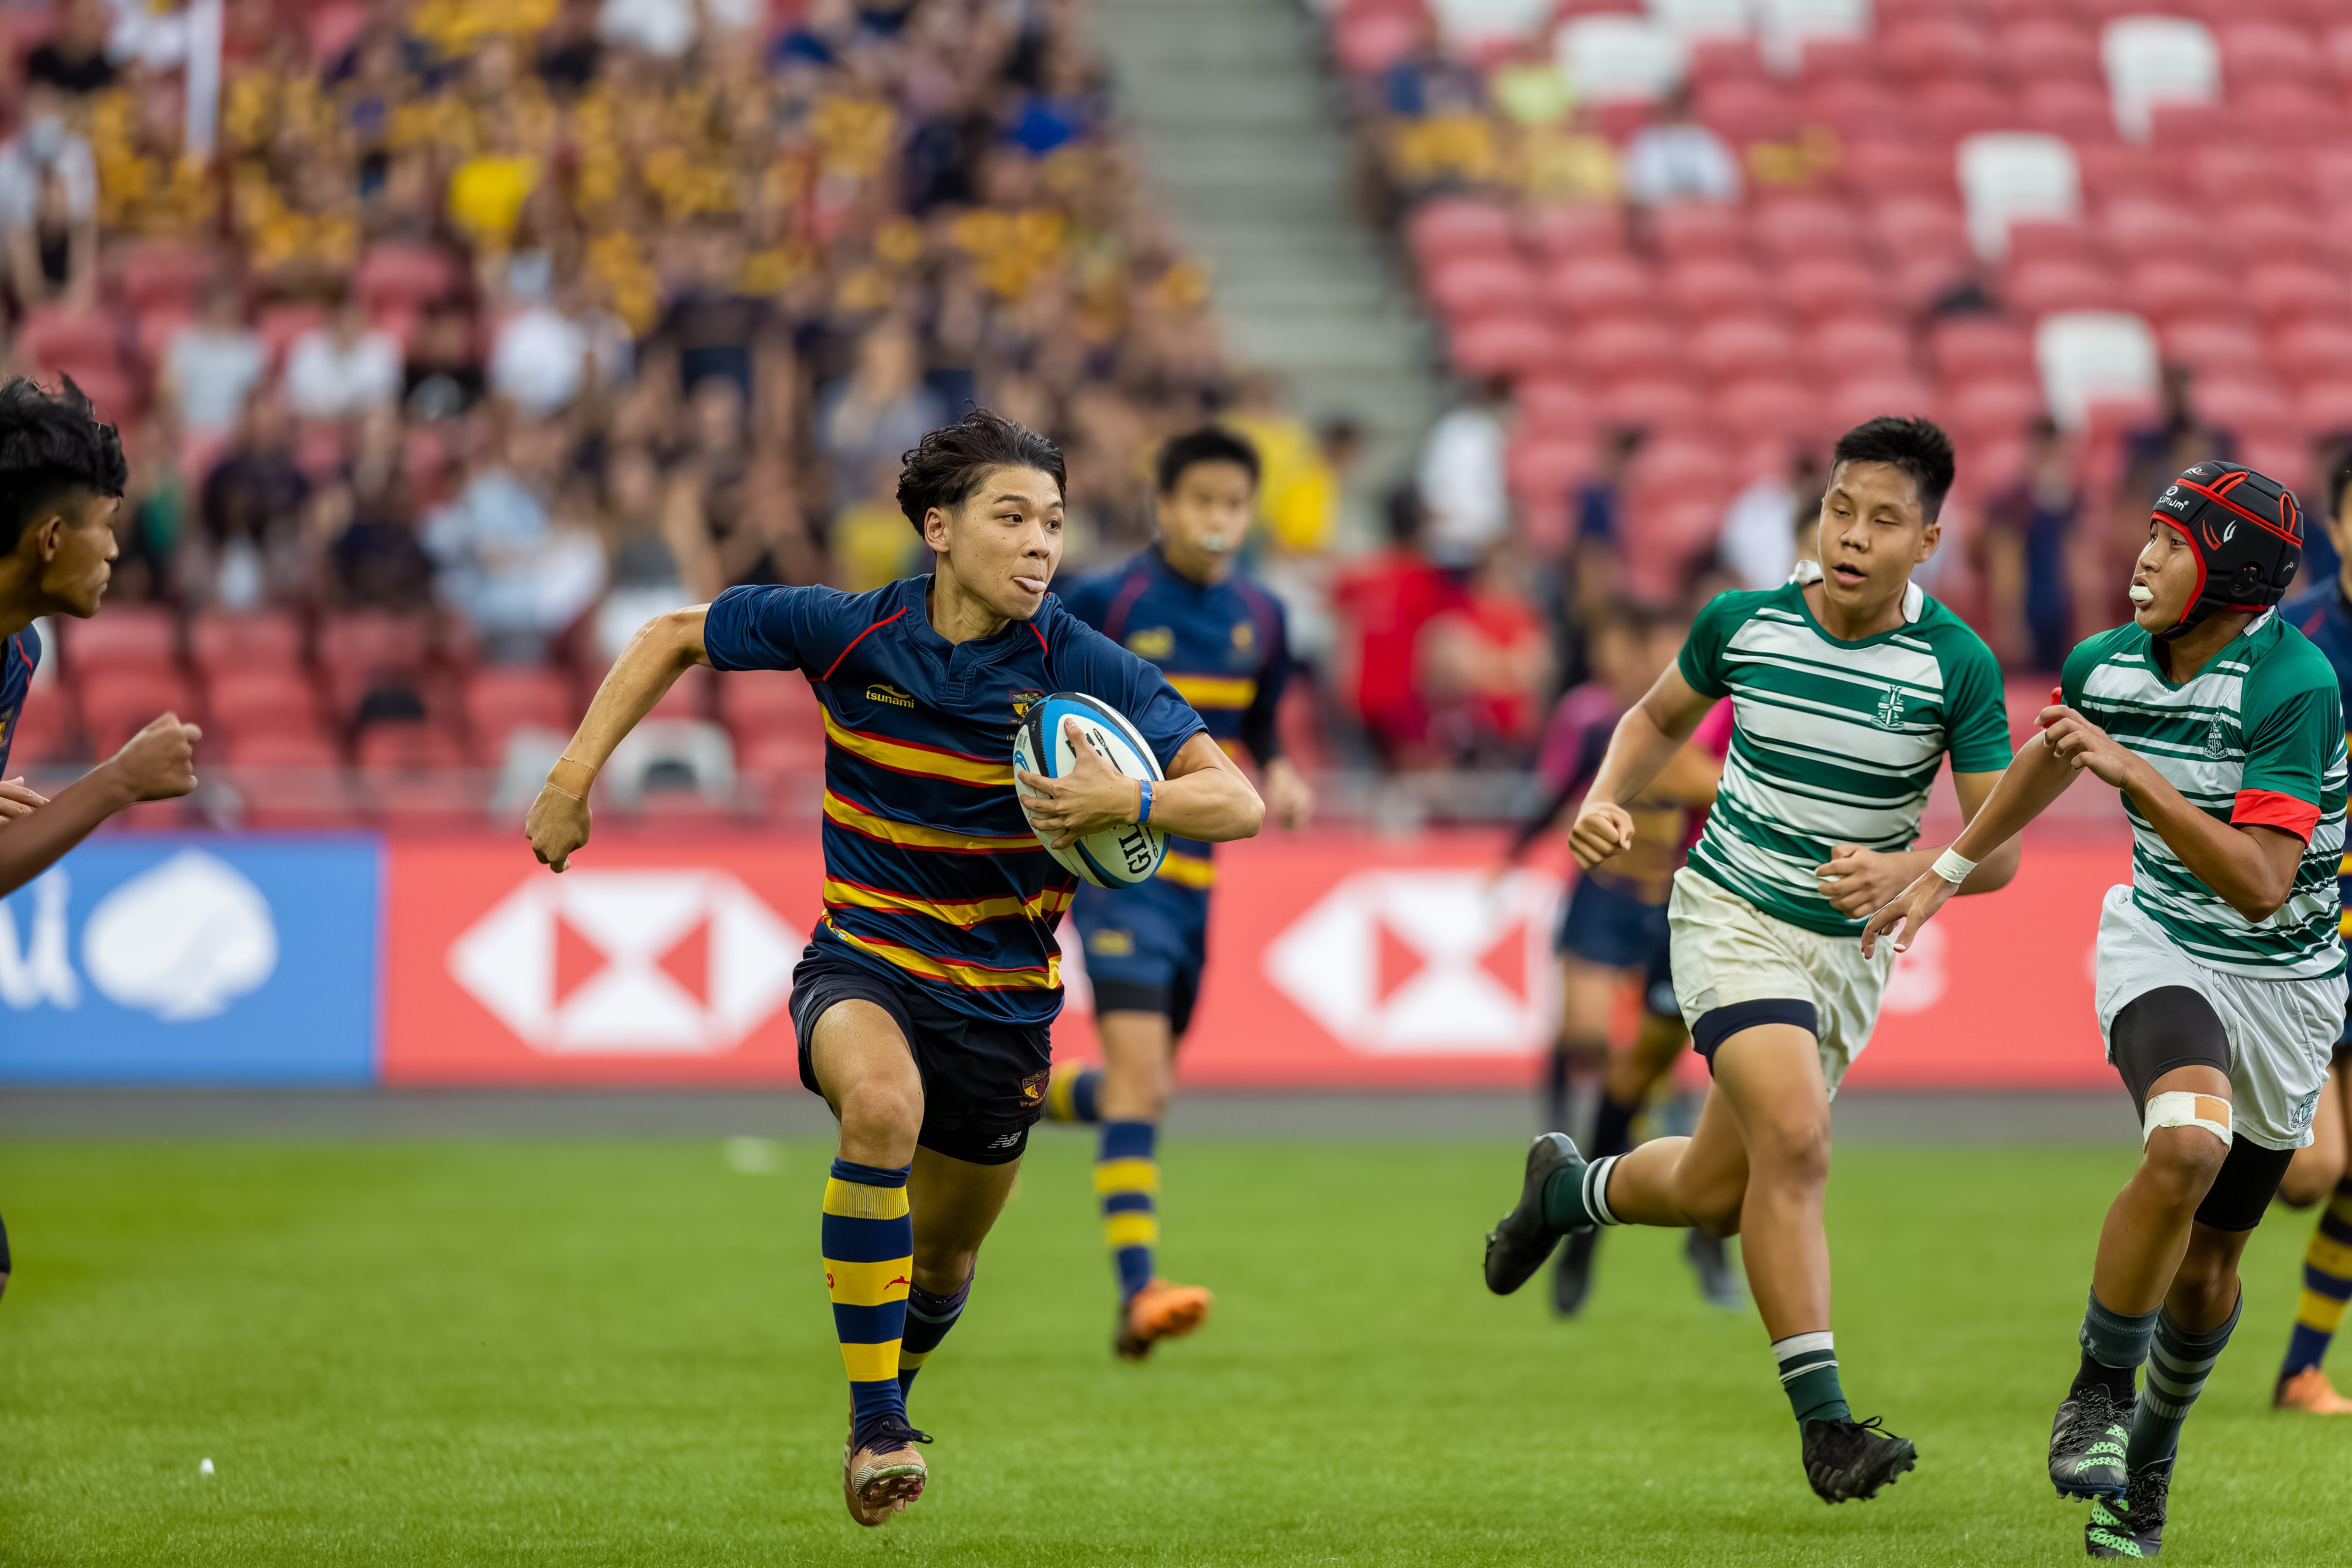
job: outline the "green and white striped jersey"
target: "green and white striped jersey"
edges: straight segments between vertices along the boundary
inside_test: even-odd
[[[1773,590],[1721,594],[1699,612],[1679,659],[1683,678],[1701,694],[1733,699],[1737,721],[1716,802],[1689,867],[1769,915],[1827,935],[1858,934],[1864,922],[1837,912],[1823,897],[1814,871],[1840,843],[1896,852],[1913,845],[1932,781],[1948,752],[1957,773],[1998,773],[2011,758],[2000,672],[1990,649],[1965,623],[1914,585],[1906,600],[1906,626],[1853,642],[1832,638],[1817,623],[1803,597],[1801,577]]]
[[[2346,837],[2347,751],[2339,686],[2325,655],[2273,611],[2263,613],[2186,683],[2168,682],[2153,661],[2151,635],[2132,623],[2086,639],[2069,656],[2061,677],[2064,700],[2152,765],[2191,803],[2218,821],[2261,822],[2294,831],[2310,823],[2310,836],[2287,901],[2263,922],[2249,921],[2195,878],[2126,794],[2123,799],[2134,830],[2133,900],[2183,952],[2209,968],[2265,980],[2334,974],[2344,966],[2336,872]]]

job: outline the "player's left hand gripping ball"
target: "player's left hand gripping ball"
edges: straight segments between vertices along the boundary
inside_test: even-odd
[[[1056,849],[1066,849],[1081,838],[1135,822],[1139,796],[1136,782],[1114,768],[1084,742],[1077,719],[1065,717],[1062,734],[1070,746],[1071,765],[1060,777],[1050,777],[1016,767],[1016,781],[1025,789],[1020,803],[1033,827]]]

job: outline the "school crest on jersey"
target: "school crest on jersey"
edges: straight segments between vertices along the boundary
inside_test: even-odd
[[[1139,658],[1155,661],[1162,660],[1172,655],[1174,639],[1172,628],[1166,626],[1138,628],[1130,633],[1126,641],[1126,647]]]
[[[1051,1074],[1049,1069],[1029,1076],[1022,1080],[1021,1089],[1022,1102],[1025,1107],[1043,1104]],[[1012,1146],[1001,1137],[996,1146]]]
[[[1899,687],[1890,686],[1875,708],[1875,721],[1882,728],[1891,731],[1897,729],[1901,725],[1905,706],[1905,700]]]
[[[1012,692],[1010,699],[1013,715],[1016,722],[1024,720],[1029,708],[1042,699],[1043,693],[1034,689],[1023,689]]]
[[[2203,749],[2208,758],[2221,758],[2225,752],[2227,748],[2222,721],[2218,715],[2210,721]]]

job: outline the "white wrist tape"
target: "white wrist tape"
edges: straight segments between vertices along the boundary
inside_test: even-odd
[[[1932,868],[1936,874],[1956,886],[1962,884],[1977,867],[1979,862],[1960,857],[1954,848],[1948,847],[1938,856]]]
[[[2231,1109],[2229,1101],[2214,1096],[2176,1090],[2158,1093],[2147,1100],[2143,1139],[2144,1147],[2156,1129],[2194,1126],[2207,1130],[2228,1146],[2231,1139]]]

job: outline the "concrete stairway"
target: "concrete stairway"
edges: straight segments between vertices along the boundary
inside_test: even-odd
[[[1136,128],[1149,172],[1191,247],[1212,261],[1217,306],[1232,354],[1284,378],[1296,408],[1311,421],[1345,414],[1364,425],[1369,447],[1354,484],[1356,528],[1364,527],[1365,502],[1409,468],[1437,405],[1427,331],[1377,241],[1349,209],[1352,152],[1342,128],[1335,91],[1316,57],[1318,22],[1298,0],[1100,0],[1098,29],[1123,109]]]

